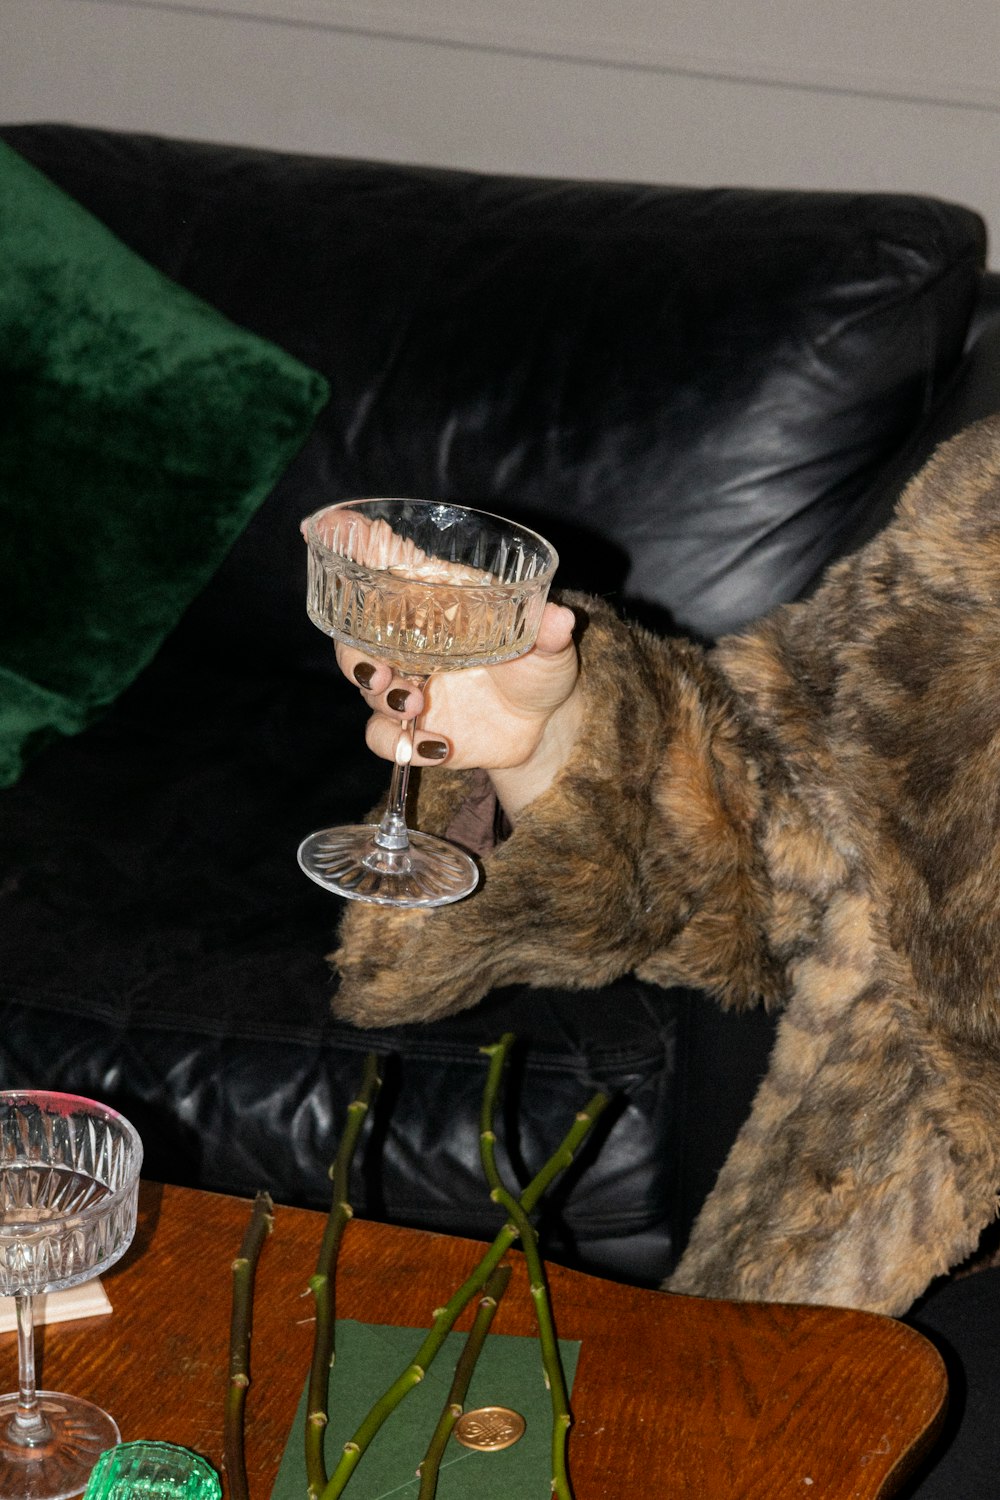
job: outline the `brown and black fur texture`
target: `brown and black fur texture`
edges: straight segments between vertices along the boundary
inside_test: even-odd
[[[818,593],[707,651],[627,627],[596,601],[578,602],[588,730],[558,782],[523,813],[511,836],[484,857],[484,885],[471,899],[443,911],[395,913],[358,905],[347,910],[338,954],[337,1012],[363,1026],[429,1019],[470,1005],[502,983],[596,987],[629,970],[656,982],[704,987],[730,1007],[760,1002],[784,1008],[768,1073],[668,1288],[715,1297],[835,1303],[899,1314],[938,1276],[967,1256],[998,1209],[1000,1139],[1000,418],[990,418],[943,447],[904,492],[891,526],[855,556],[834,567]],[[478,782],[473,772],[425,772],[417,816],[425,829],[447,832]]]

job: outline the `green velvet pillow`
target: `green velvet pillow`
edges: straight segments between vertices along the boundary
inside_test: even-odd
[[[0,142],[0,786],[15,781],[28,754],[58,733],[76,734],[135,678],[212,574],[306,436],[329,391],[325,381],[283,351],[238,327],[147,265],[80,205]]]

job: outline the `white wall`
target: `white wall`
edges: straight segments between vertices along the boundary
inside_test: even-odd
[[[311,0],[0,0],[0,117],[7,121],[48,118],[298,149],[518,172],[674,182],[900,190],[932,193],[976,206],[991,225],[992,263],[1000,266],[1000,4],[995,0],[652,0]]]

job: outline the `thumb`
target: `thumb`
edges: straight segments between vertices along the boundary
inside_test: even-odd
[[[543,612],[534,648],[535,652],[545,655],[557,655],[568,647],[571,643],[576,621],[575,613],[568,607],[552,603],[547,603]]]

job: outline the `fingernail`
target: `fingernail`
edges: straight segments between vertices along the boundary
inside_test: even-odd
[[[394,711],[400,712],[405,709],[409,696],[408,690],[398,688],[390,691],[386,696],[386,704]]]
[[[430,739],[419,742],[416,747],[418,754],[423,758],[437,760],[445,758],[448,753],[448,745],[444,741]]]
[[[369,663],[361,662],[354,669],[353,675],[358,683],[365,688],[369,687],[376,670],[375,666]]]

